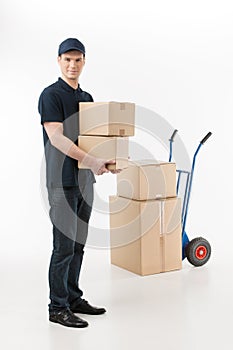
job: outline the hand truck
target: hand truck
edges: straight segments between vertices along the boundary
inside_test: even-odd
[[[192,164],[191,171],[180,170],[176,170],[178,175],[177,178],[177,183],[176,192],[179,196],[180,182],[182,176],[186,176],[184,196],[183,195],[182,214],[182,261],[187,257],[188,261],[193,265],[197,267],[204,265],[209,259],[211,254],[211,246],[209,242],[205,238],[201,237],[194,238],[190,241],[187,235],[186,230],[186,224],[189,205],[192,186],[196,157],[199,151],[202,146],[212,134],[211,132],[208,132],[206,136],[201,140],[194,154]],[[178,131],[175,129],[170,139],[169,138],[170,144],[169,162],[173,161],[172,160],[172,146],[175,137]]]

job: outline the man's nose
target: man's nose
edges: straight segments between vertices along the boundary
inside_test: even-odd
[[[70,65],[72,68],[75,67],[75,61],[71,60],[73,61],[70,61]]]

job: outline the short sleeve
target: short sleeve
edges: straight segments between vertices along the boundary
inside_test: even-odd
[[[89,94],[90,98],[90,102],[94,102],[94,100],[92,96],[92,95]]]
[[[38,108],[41,118],[41,125],[45,122],[63,122],[64,120],[62,105],[58,95],[53,91],[45,89],[41,94],[39,98]]]

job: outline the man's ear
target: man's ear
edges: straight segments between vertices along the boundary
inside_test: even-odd
[[[61,56],[58,56],[57,59],[58,64],[60,64],[61,58]]]

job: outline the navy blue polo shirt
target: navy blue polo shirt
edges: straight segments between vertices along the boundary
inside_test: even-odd
[[[43,90],[39,98],[38,109],[41,116],[41,123],[43,127],[43,137],[45,150],[46,166],[46,181],[47,187],[78,186],[80,186],[80,181],[87,183],[90,182],[95,182],[94,175],[91,170],[85,169],[78,169],[77,164],[77,160],[65,155],[52,145],[50,141],[43,125],[44,122],[62,122],[63,124],[64,135],[70,139],[76,144],[78,144],[79,126],[78,111],[79,113],[79,102],[93,102],[93,99],[91,95],[80,88],[74,89],[59,77],[58,81],[47,87]]]

